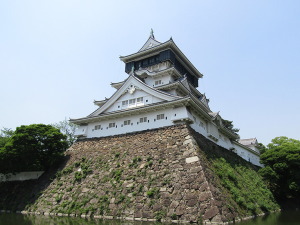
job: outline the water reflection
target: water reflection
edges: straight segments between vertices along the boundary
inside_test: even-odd
[[[300,211],[288,211],[290,212],[274,213],[266,216],[254,218],[253,220],[245,221],[238,223],[238,225],[299,225],[300,223]]]
[[[10,224],[17,225],[151,225],[158,224],[162,225],[162,223],[146,222],[135,222],[127,221],[111,220],[89,219],[78,218],[68,217],[60,217],[40,216],[32,215],[10,214],[0,214],[0,225],[12,225]],[[253,220],[245,221],[236,224],[239,225],[300,225],[300,211],[292,211],[290,212],[275,213],[267,216],[254,218]]]
[[[157,223],[143,222],[134,222],[128,221],[112,220],[90,219],[86,219],[75,217],[53,217],[47,216],[29,215],[15,214],[11,213],[13,214],[0,214],[0,225],[12,225],[10,224],[17,225],[152,225]]]

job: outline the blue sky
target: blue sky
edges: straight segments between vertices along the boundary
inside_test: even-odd
[[[119,55],[127,55],[138,51],[149,37],[150,29],[153,28],[156,39],[163,42],[172,37],[176,44],[204,76],[199,82],[199,90],[210,99],[210,106],[213,111],[219,111],[224,119],[233,120],[235,127],[240,128],[241,138],[257,137],[260,142],[267,144],[276,136],[286,136],[300,140],[300,89],[300,1],[263,1],[259,0],[243,1],[141,1],[57,0],[41,1],[35,0],[19,1],[15,0],[7,1],[2,0],[0,4],[0,79],[1,85],[0,104],[0,128],[5,127],[14,129],[18,126],[36,123],[54,123],[69,118],[84,117],[96,109],[93,100],[101,100],[112,95],[114,90],[109,83],[123,80],[128,76],[124,71],[124,63],[119,60]]]

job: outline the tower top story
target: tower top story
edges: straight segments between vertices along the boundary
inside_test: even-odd
[[[188,80],[194,87],[198,87],[198,79],[204,77],[194,66],[182,52],[175,43],[172,38],[165,42],[160,42],[155,39],[152,29],[149,38],[138,52],[125,56],[121,56],[120,58],[125,64],[125,72],[129,74],[133,67],[135,71],[146,68],[165,62],[170,62],[171,66],[177,70],[182,76],[186,76]]]

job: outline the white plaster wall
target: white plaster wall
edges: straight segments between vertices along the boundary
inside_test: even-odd
[[[45,172],[43,171],[32,171],[30,172],[21,172],[14,174],[10,173],[10,174],[3,175],[5,174],[0,174],[0,182],[13,181],[17,181],[32,180],[37,179]]]
[[[218,128],[212,123],[210,122],[206,125],[208,125],[208,129],[207,130],[208,134],[210,134],[219,139],[219,135]]]
[[[173,125],[172,118],[174,109],[170,109],[158,110],[154,112],[144,113],[140,115],[130,116],[122,118],[104,121],[89,124],[87,132],[87,138],[98,137],[108,136],[127,133],[144,130],[157,128],[167,126]],[[164,114],[165,118],[161,120],[157,120],[157,114]],[[140,124],[140,118],[147,117],[147,121]],[[130,120],[130,125],[124,125],[124,120]],[[101,130],[94,130],[96,125],[101,125]],[[116,127],[109,128],[109,123],[115,123]]]
[[[189,125],[197,132],[201,134],[218,145],[228,150],[234,148],[236,153],[241,157],[247,161],[249,161],[255,165],[262,166],[259,162],[259,157],[251,152],[247,149],[230,141],[229,138],[219,132],[215,124],[208,122],[206,122],[201,118],[192,112],[188,112],[185,107],[180,107],[176,108],[163,109],[153,112],[143,113],[143,114],[116,119],[103,121],[95,123],[90,123],[86,129],[87,131],[87,138],[100,137],[122,134],[150,129],[158,128],[166,126],[170,126],[179,121],[188,119],[193,120],[193,123]],[[161,120],[157,120],[157,114],[164,114],[165,118]],[[140,123],[140,117],[147,117],[147,122]],[[124,120],[130,120],[130,125],[124,126]],[[109,129],[109,124],[114,122],[117,126]],[[101,125],[101,130],[95,130],[95,125]],[[208,136],[212,133],[217,139],[216,141]],[[84,127],[78,127],[79,130]],[[207,132],[207,127],[209,129]]]
[[[233,147],[231,141],[224,135],[220,133],[219,132],[216,126],[212,123],[206,122],[201,118],[194,113],[192,111],[191,115],[191,119],[195,122],[190,125],[195,131],[196,131],[212,141],[218,145],[223,147],[227,149],[229,149]],[[209,135],[213,130],[213,135],[219,140],[215,140],[209,137]],[[211,129],[207,131],[208,128],[210,128]]]
[[[220,146],[223,147],[228,150],[234,148],[236,153],[245,160],[250,162],[255,165],[260,166],[264,166],[259,162],[260,158],[255,154],[250,151],[245,147],[245,148],[241,146],[231,142],[228,137],[227,137],[223,134],[220,133],[217,128],[213,123],[206,122],[198,116],[193,113],[188,113],[189,117],[195,122],[189,125],[197,132],[201,134],[215,143]],[[217,141],[212,139],[208,136],[209,133],[213,133],[215,137],[219,138],[218,139]],[[206,123],[210,130],[207,133],[207,129],[205,128]],[[201,126],[200,122],[202,122],[205,126]]]
[[[173,77],[171,75],[167,74],[166,75],[160,76],[154,76],[156,77],[149,76],[145,79],[145,83],[150,86],[153,87],[157,87],[165,84],[169,84],[169,83],[174,81]],[[155,85],[155,81],[157,80],[161,80],[161,84],[159,85]]]
[[[171,120],[175,122],[181,120],[185,120],[189,118],[189,117],[186,107],[176,107],[178,108],[174,108],[171,113]]]
[[[249,151],[248,149],[244,148],[241,146],[237,144],[233,143],[233,147],[235,148],[235,151],[237,154],[238,155],[247,161],[248,161],[255,165],[263,167],[263,165],[259,162],[260,160],[259,156],[256,155]]]
[[[80,127],[76,129],[74,135],[76,136],[80,136],[81,135],[86,136],[87,134],[87,126],[80,126]]]

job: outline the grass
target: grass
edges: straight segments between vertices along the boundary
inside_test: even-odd
[[[149,198],[153,198],[158,196],[159,192],[159,189],[157,188],[151,188],[150,190],[146,192],[146,193]]]
[[[219,158],[213,160],[214,171],[219,177],[223,186],[228,190],[234,200],[239,206],[245,214],[249,214],[249,212],[254,215],[264,212],[269,212],[278,209],[278,206],[275,201],[271,193],[264,183],[261,177],[253,168],[247,167],[243,165],[237,164],[231,164],[223,158]]]

